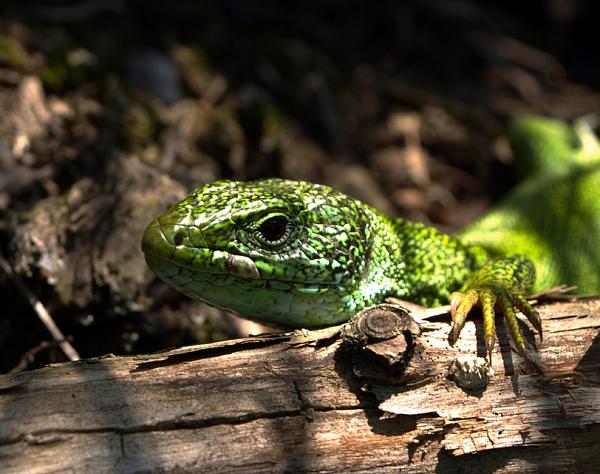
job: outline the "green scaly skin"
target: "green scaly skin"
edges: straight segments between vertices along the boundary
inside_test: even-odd
[[[600,252],[594,241],[600,230],[600,207],[596,198],[600,189],[600,156],[594,136],[584,126],[574,129],[554,120],[530,117],[513,123],[508,134],[517,152],[527,160],[523,167],[530,176],[496,208],[454,238],[434,229],[402,219],[392,219],[365,204],[322,185],[278,179],[244,182],[222,181],[200,187],[152,222],[143,235],[142,246],[148,265],[164,280],[188,296],[267,324],[293,328],[310,328],[334,325],[348,320],[358,311],[381,302],[389,295],[431,307],[452,301],[455,338],[472,306],[482,306],[486,347],[490,354],[495,340],[495,311],[503,313],[518,351],[523,353],[526,345],[514,312],[520,309],[541,334],[541,319],[525,300],[527,293],[561,284],[576,284],[582,292],[600,292]]]

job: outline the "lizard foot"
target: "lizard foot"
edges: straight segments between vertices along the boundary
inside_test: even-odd
[[[453,292],[451,302],[451,312],[453,323],[452,331],[454,340],[456,341],[465,323],[468,313],[476,306],[480,306],[483,314],[484,340],[489,362],[491,362],[491,356],[495,343],[496,336],[495,321],[495,315],[497,311],[503,314],[512,339],[519,354],[524,357],[527,345],[516,316],[515,310],[522,312],[539,334],[541,341],[543,336],[541,321],[539,314],[527,301],[522,293],[497,286],[483,286],[469,289],[463,293]]]

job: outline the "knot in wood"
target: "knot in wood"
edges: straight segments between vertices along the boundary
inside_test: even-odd
[[[345,345],[352,350],[353,369],[356,376],[362,380],[368,380],[379,383],[395,383],[402,378],[404,370],[415,352],[416,339],[420,333],[420,327],[402,307],[388,304],[382,304],[359,312],[342,330],[342,335]]]

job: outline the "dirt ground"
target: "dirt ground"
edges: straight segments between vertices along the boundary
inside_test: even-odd
[[[514,185],[513,158],[501,131],[511,117],[530,112],[570,120],[600,110],[600,66],[596,26],[599,4],[585,0],[503,1],[483,2],[464,0],[438,2],[426,0],[370,2],[323,0],[317,2],[209,1],[152,2],[83,0],[65,1],[2,2],[0,13],[0,249],[8,268],[0,272],[0,372],[23,370],[66,359],[32,307],[33,298],[42,304],[82,357],[158,351],[170,347],[243,335],[258,329],[220,311],[192,301],[156,280],[145,264],[138,244],[145,224],[196,186],[222,178],[246,180],[274,176],[324,183],[363,200],[385,212],[421,221],[451,232],[474,220]]]

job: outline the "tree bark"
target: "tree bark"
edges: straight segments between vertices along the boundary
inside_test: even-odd
[[[300,471],[363,472],[596,472],[600,463],[600,298],[548,304],[540,307],[545,337],[538,356],[545,365],[543,373],[526,373],[528,365],[511,350],[504,324],[498,324],[498,340],[493,359],[495,375],[484,389],[465,391],[447,376],[450,362],[460,355],[484,351],[479,321],[468,322],[456,345],[448,345],[448,319],[421,320],[421,332],[408,346],[405,359],[386,380],[382,370],[369,372],[368,367],[381,366],[381,361],[339,338],[335,331],[271,335],[178,349],[158,354],[127,357],[110,356],[54,365],[34,371],[0,376],[0,473],[43,472],[296,472]]]

